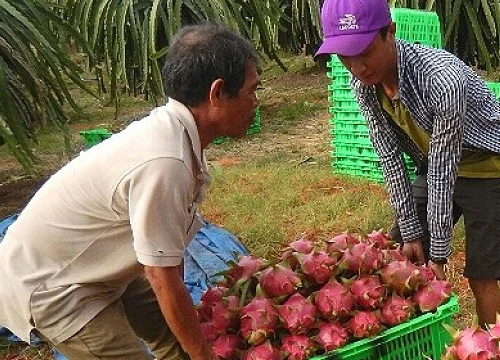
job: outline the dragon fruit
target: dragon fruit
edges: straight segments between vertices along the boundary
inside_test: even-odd
[[[350,288],[351,293],[355,296],[356,302],[361,309],[369,310],[373,310],[381,306],[385,300],[386,294],[386,290],[381,284],[378,276],[365,274],[354,280],[351,285]]]
[[[443,360],[489,360],[500,359],[500,350],[499,343],[500,339],[492,337],[488,332],[475,325],[459,332],[455,332],[453,343],[442,357]]]
[[[382,323],[390,326],[394,326],[404,322],[410,319],[414,313],[414,307],[413,303],[409,300],[397,295],[391,295],[384,304],[381,310],[381,321]]]
[[[200,326],[202,334],[206,341],[211,342],[215,341],[221,334],[221,332],[217,330],[216,326],[215,325],[212,321],[207,321],[209,322],[200,323]]]
[[[277,263],[276,265],[270,267],[263,270],[262,271],[259,278],[259,286],[268,297],[277,297],[290,295],[303,285],[299,275],[289,268]]]
[[[431,311],[435,309],[451,296],[451,285],[447,281],[443,280],[438,280],[436,279],[429,282],[424,286],[419,289],[413,294],[412,298],[415,304],[419,307],[422,312],[426,312]]]
[[[348,288],[337,281],[332,279],[319,290],[315,293],[314,300],[315,305],[317,306],[320,313],[325,319],[333,320],[344,317],[350,313],[354,308],[355,302],[355,298]]]
[[[343,233],[337,235],[326,241],[326,252],[330,254],[334,259],[339,260],[344,252],[346,250],[350,248],[354,245],[360,242],[359,236],[347,233]]]
[[[300,263],[302,271],[307,277],[309,279],[318,284],[323,284],[327,282],[332,275],[336,261],[327,253],[323,251],[313,251],[307,254],[297,254],[296,256]]]
[[[388,264],[393,261],[402,261],[407,259],[404,255],[401,250],[397,249],[381,249],[383,260],[384,265]]]
[[[409,260],[405,259],[400,261],[393,261],[384,266],[380,271],[380,275],[382,283],[388,286],[390,290],[394,290],[399,295],[403,296],[411,293],[419,287],[427,282],[426,279],[418,267]]]
[[[280,351],[275,347],[268,341],[264,342],[264,343],[254,347],[245,352],[243,356],[242,360],[281,360]]]
[[[279,323],[279,315],[272,303],[268,298],[257,296],[251,300],[248,304],[241,309],[241,314],[240,323],[241,333],[245,341],[252,345],[257,345],[261,344],[274,333],[275,329]]]
[[[299,293],[295,293],[281,306],[279,308],[278,312],[286,328],[293,334],[305,333],[313,326],[316,320],[317,309],[315,305],[314,305]]]
[[[240,349],[240,342],[239,337],[235,334],[226,334],[218,337],[213,343],[212,348],[215,354],[222,359],[228,360],[232,360],[235,356],[235,352]]]
[[[385,233],[381,230],[376,231],[374,230],[366,236],[368,242],[372,244],[376,247],[382,249],[388,249],[394,246],[395,246],[395,242],[391,240],[390,239],[386,233]]]
[[[384,265],[382,252],[373,245],[361,242],[352,246],[344,252],[339,264],[339,268],[344,269],[357,274],[364,274],[362,273],[370,274],[380,269]]]
[[[228,288],[220,286],[215,286],[210,288],[205,292],[202,295],[199,303],[196,307],[197,313],[198,313],[198,317],[201,322],[206,322],[212,320],[213,316],[212,314],[213,310],[213,306],[221,302],[225,294],[228,290]]]
[[[281,350],[286,354],[288,360],[303,360],[307,359],[315,353],[316,347],[315,343],[311,340],[309,336],[303,335],[288,335],[283,338],[282,342],[282,346]]]
[[[379,317],[376,312],[364,311],[356,311],[353,316],[346,324],[347,329],[349,330],[354,337],[359,338],[372,337],[380,333],[384,329],[380,321]]]
[[[234,296],[231,296],[218,303],[214,304],[212,307],[212,319],[211,321],[214,325],[214,330],[219,334],[223,334],[227,332],[227,330],[231,328],[236,329],[237,327],[237,320],[238,298]]]
[[[292,241],[288,245],[281,253],[280,259],[287,262],[291,269],[296,270],[300,264],[297,259],[294,255],[299,254],[307,254],[313,251],[314,247],[314,243],[304,236],[298,240]]]
[[[425,280],[428,282],[436,279],[436,275],[433,270],[429,267],[425,265],[419,265],[421,266],[417,266]]]
[[[228,270],[224,271],[223,274],[228,286],[232,286],[241,287],[242,283],[248,281],[254,274],[262,269],[267,266],[267,261],[258,257],[250,255],[246,255],[240,257],[237,262],[230,262]]]
[[[314,340],[321,345],[326,351],[332,351],[339,348],[343,346],[348,342],[349,338],[349,332],[343,326],[336,322],[323,322],[319,327],[319,331]]]

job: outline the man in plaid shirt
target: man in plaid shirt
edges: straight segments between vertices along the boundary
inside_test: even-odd
[[[392,232],[393,237],[403,243],[403,252],[419,265],[427,262],[440,278],[445,278],[444,267],[451,252],[452,227],[463,214],[466,231],[466,264],[464,272],[476,301],[476,310],[480,324],[494,323],[500,310],[500,289],[497,281],[500,277],[500,105],[484,82],[474,71],[455,56],[445,51],[395,39],[396,24],[392,21],[386,0],[326,0],[322,8],[323,43],[316,55],[336,54],[352,75],[352,88],[369,127],[371,140],[380,159],[390,198],[390,202],[396,213],[397,225]],[[411,185],[402,157],[403,151],[412,158],[418,170],[417,180]]]

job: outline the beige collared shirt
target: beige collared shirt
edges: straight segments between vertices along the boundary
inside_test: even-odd
[[[25,341],[29,341],[29,334],[35,326],[56,342],[63,341],[74,334],[104,308],[122,295],[127,285],[142,272],[142,265],[159,266],[176,266],[181,263],[185,248],[202,225],[195,214],[198,206],[205,196],[210,177],[202,151],[195,122],[189,110],[177,101],[170,99],[167,105],[153,110],[149,116],[133,123],[123,131],[78,156],[49,179],[33,198],[10,229],[0,246],[0,324],[8,328]]]

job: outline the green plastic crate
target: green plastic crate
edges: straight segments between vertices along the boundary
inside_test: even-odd
[[[95,145],[99,143],[112,136],[112,133],[108,130],[104,128],[97,128],[95,129],[80,131],[79,133],[83,138],[84,139],[86,148],[90,148]]]
[[[402,8],[391,8],[391,16],[396,25],[396,38],[408,41],[414,43],[421,43],[421,44],[436,48],[442,48],[442,40],[439,16],[434,12],[414,9]]]
[[[440,359],[445,350],[445,346],[450,343],[452,336],[445,330],[443,323],[450,324],[453,315],[458,313],[459,308],[457,296],[453,295],[448,302],[438,307],[435,312],[427,313],[400,325],[390,328],[373,338],[363,339],[347,345],[340,349],[328,354],[311,358],[310,360],[409,360]]]
[[[500,82],[496,82],[488,81],[490,82],[486,82],[487,87],[491,90],[497,99],[498,100],[500,101]]]
[[[260,106],[255,109],[254,114],[254,121],[250,127],[247,130],[246,134],[249,135],[255,134],[260,132],[261,128],[261,113]],[[225,142],[229,140],[230,138],[225,136],[221,136],[213,140],[214,145],[215,144],[220,144]]]

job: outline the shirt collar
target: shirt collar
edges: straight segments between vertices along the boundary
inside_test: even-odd
[[[187,131],[192,144],[193,150],[198,162],[201,169],[203,169],[205,163],[203,153],[201,147],[200,138],[197,126],[192,114],[186,106],[180,102],[172,98],[168,98],[167,101],[166,108],[169,113],[177,118],[183,125]]]

